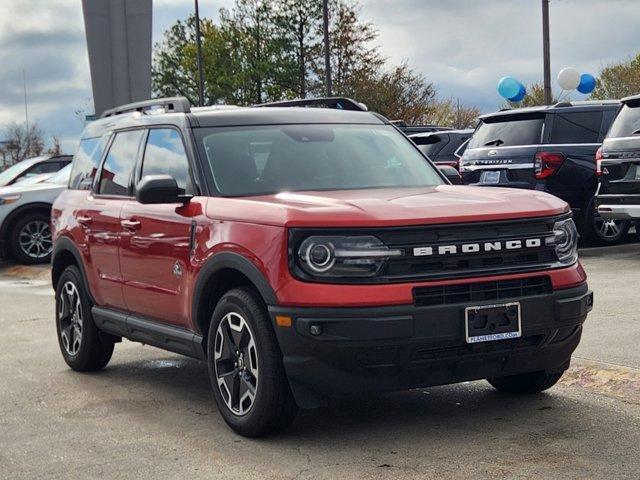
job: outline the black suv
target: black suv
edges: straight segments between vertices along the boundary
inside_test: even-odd
[[[608,219],[636,220],[636,232],[640,234],[640,102],[640,95],[621,99],[623,105],[612,125],[597,155],[597,173],[601,177],[597,200],[599,214]]]
[[[449,130],[434,132],[412,134],[408,136],[418,147],[427,156],[438,166],[444,165],[453,167],[458,169],[460,159],[473,133],[473,129],[465,129],[461,130]]]
[[[623,219],[604,219],[598,215],[595,205],[595,195],[597,187],[596,164],[595,156],[598,149],[620,107],[620,101],[586,101],[582,102],[563,102],[555,105],[505,110],[483,116],[460,162],[460,171],[465,184],[533,189],[548,192],[566,201],[571,206],[581,235],[588,243],[604,245],[616,243],[626,236],[631,223]]]

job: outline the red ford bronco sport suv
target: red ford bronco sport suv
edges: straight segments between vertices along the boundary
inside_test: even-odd
[[[409,139],[382,117],[345,98],[326,102],[342,109],[274,105],[242,108],[191,108],[185,98],[174,98],[129,105],[108,112],[86,128],[73,162],[70,186],[56,201],[52,213],[55,246],[52,261],[58,339],[64,359],[73,370],[94,371],[107,366],[117,341],[125,338],[207,361],[215,399],[225,421],[238,433],[252,437],[275,432],[289,426],[297,409],[322,406],[328,398],[484,379],[502,392],[535,393],[553,386],[568,367],[593,299],[577,256],[577,233],[567,203],[543,192],[452,185]]]

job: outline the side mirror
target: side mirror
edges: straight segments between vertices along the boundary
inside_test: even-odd
[[[458,171],[454,168],[446,165],[442,165],[437,167],[440,171],[452,184],[457,185],[462,185],[462,179]]]
[[[184,203],[191,197],[184,196],[184,191],[178,187],[176,180],[172,177],[168,175],[149,175],[143,177],[139,183],[136,190],[136,198],[139,203],[144,204],[161,204]]]

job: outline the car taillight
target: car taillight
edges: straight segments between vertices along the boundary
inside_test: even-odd
[[[552,152],[537,152],[535,156],[534,165],[534,171],[536,179],[545,179],[555,174],[565,160],[564,154]]]
[[[598,177],[602,176],[602,161],[603,157],[602,152],[602,147],[599,147],[596,152],[595,158],[596,162],[596,174]]]

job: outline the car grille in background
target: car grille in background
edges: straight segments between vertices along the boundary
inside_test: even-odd
[[[428,287],[418,287],[413,289],[414,301],[415,306],[431,306],[475,302],[481,302],[533,296],[552,293],[552,288],[550,280],[547,276],[532,277],[510,280],[506,280]]]

